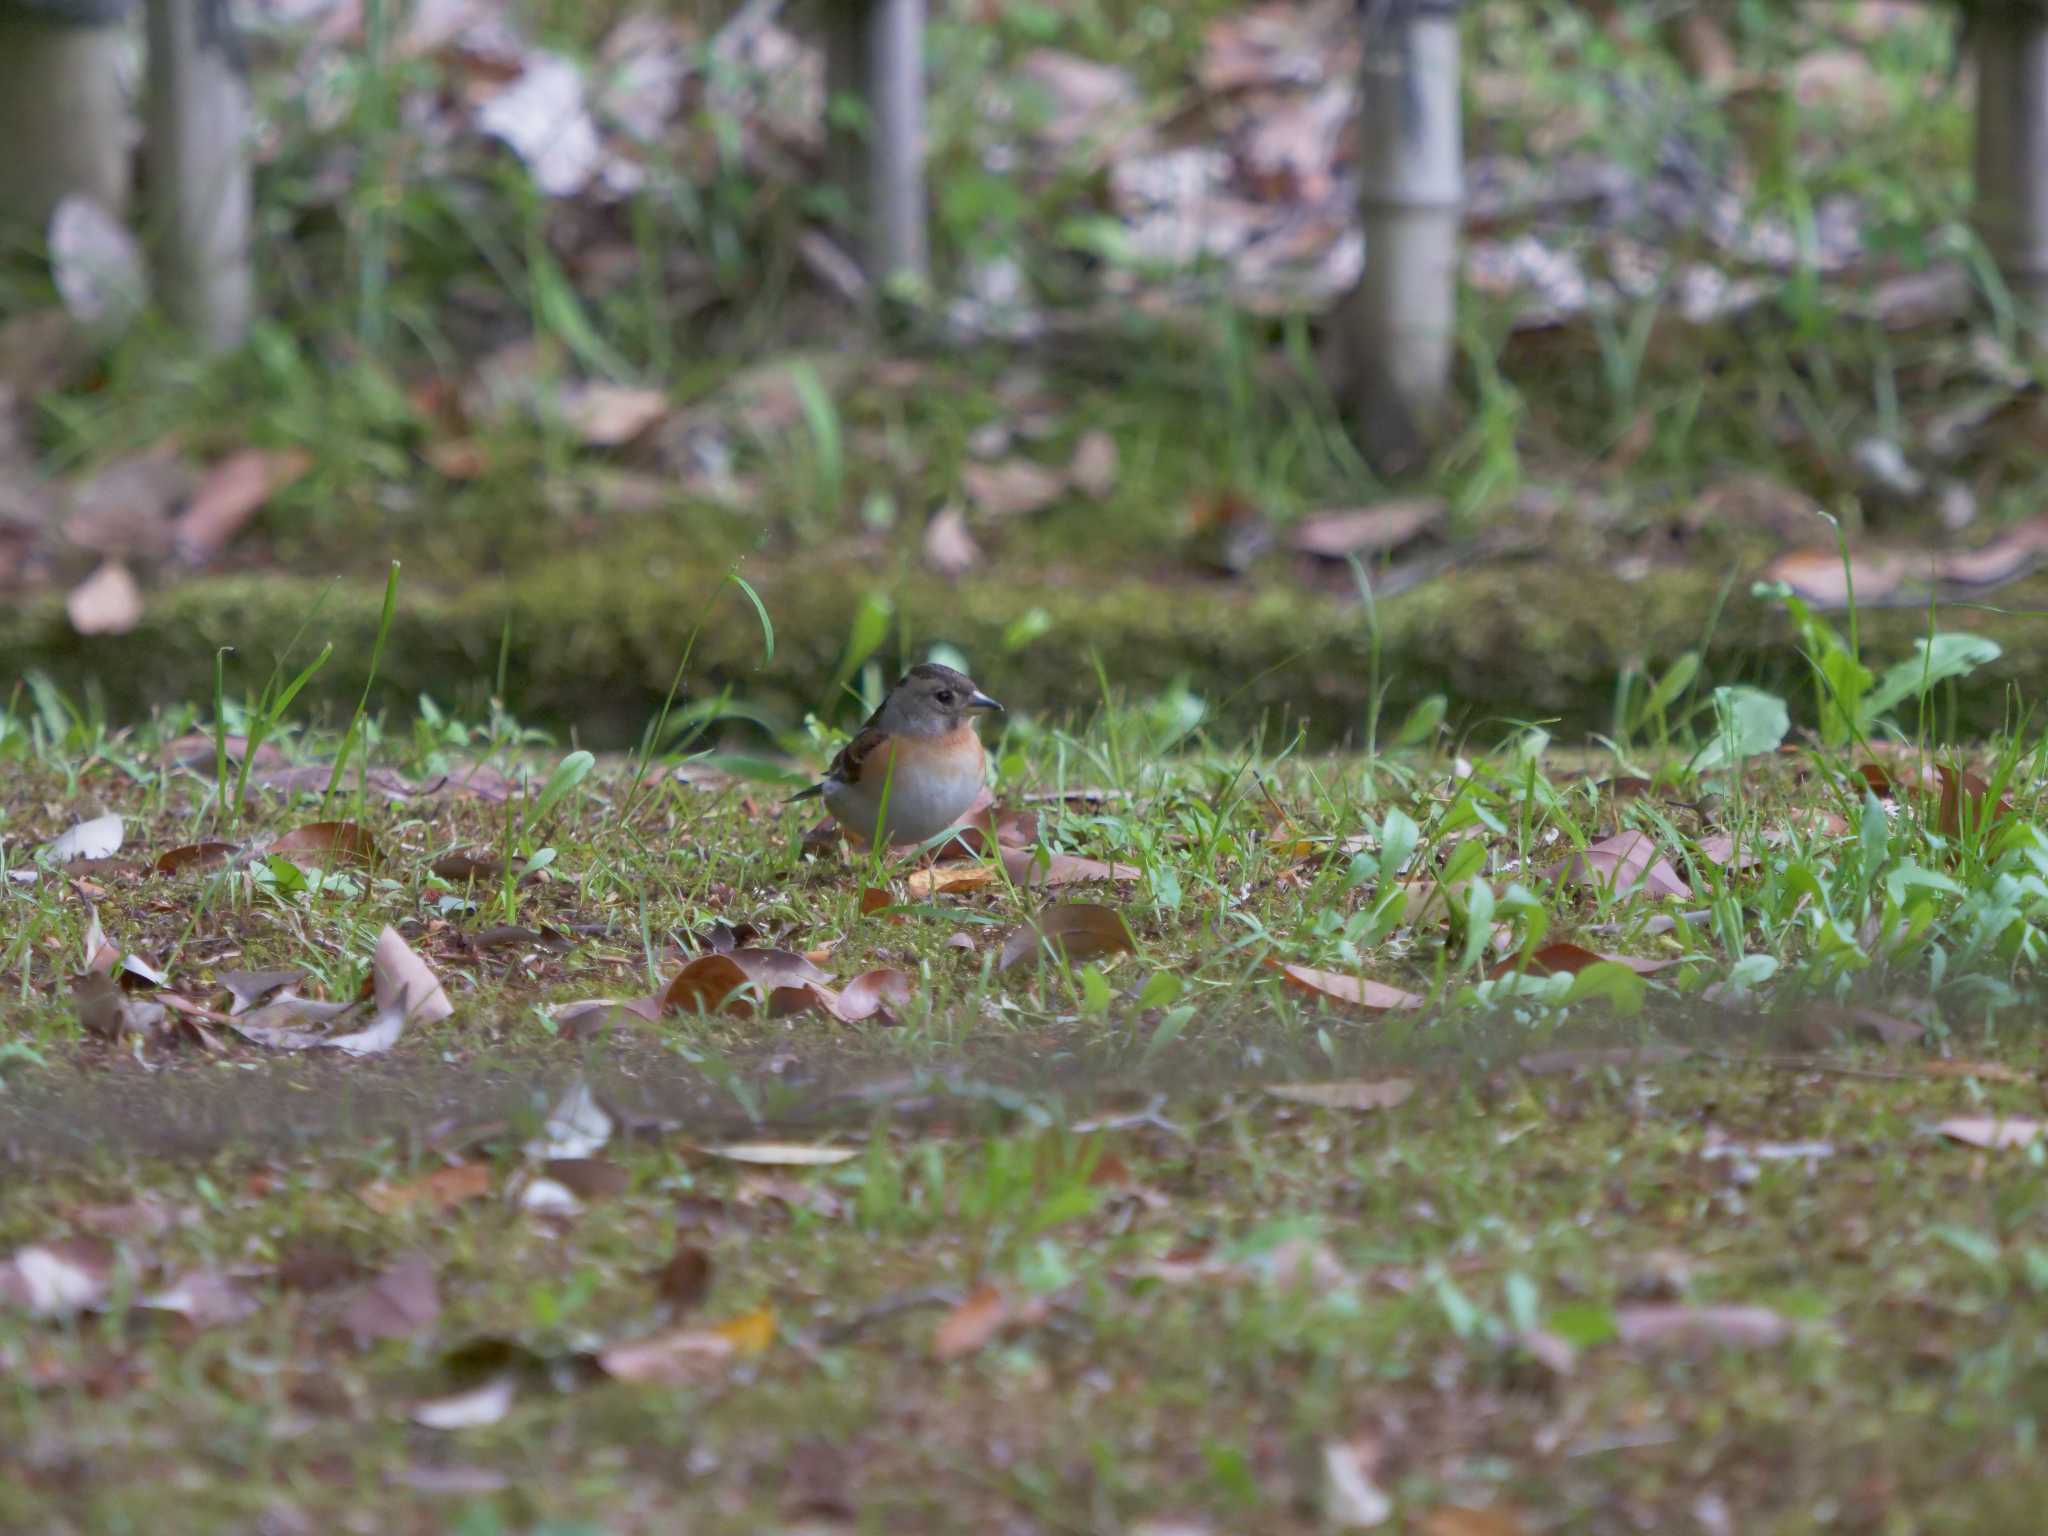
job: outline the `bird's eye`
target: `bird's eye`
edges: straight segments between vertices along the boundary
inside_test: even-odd
[[[951,706],[955,700],[955,694],[950,689],[943,689],[936,692],[935,699],[943,706]]]

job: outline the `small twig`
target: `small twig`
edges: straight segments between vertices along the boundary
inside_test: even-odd
[[[911,1311],[927,1307],[958,1308],[964,1299],[959,1291],[949,1287],[931,1287],[899,1293],[868,1307],[841,1322],[820,1330],[814,1337],[819,1346],[831,1347],[848,1342],[871,1324]]]
[[[1802,1071],[1886,1081],[1916,1081],[1920,1075],[1910,1072],[1855,1067],[1818,1058],[1791,1056],[1749,1056],[1695,1049],[1693,1053],[1696,1059],[1708,1060],[1728,1065],[1748,1065],[1788,1071]]]

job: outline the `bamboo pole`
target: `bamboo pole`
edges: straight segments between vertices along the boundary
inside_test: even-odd
[[[827,89],[833,104],[849,99],[859,103],[858,122],[829,121],[830,166],[852,207],[866,274],[876,284],[907,276],[923,284],[930,277],[924,163],[923,39],[926,0],[832,0],[827,9]]]
[[[1342,386],[1355,432],[1371,461],[1389,474],[1415,469],[1426,456],[1444,414],[1455,344],[1459,230],[1463,192],[1456,0],[1362,0],[1365,38],[1359,125],[1361,204],[1365,243],[1365,271],[1339,316]]]
[[[147,194],[157,290],[171,317],[210,348],[226,349],[241,344],[250,320],[253,297],[250,249],[252,194],[248,154],[249,106],[247,85],[225,0],[148,0]]]
[[[1975,223],[2007,284],[2037,329],[2048,315],[2048,8],[2038,4],[1992,3],[1971,8],[1968,25],[1976,63]]]
[[[67,6],[49,4],[23,7],[0,2],[0,159],[0,222],[33,228],[39,237],[59,201],[74,194],[92,198],[117,218],[126,211],[133,129],[118,77],[125,42],[121,25],[128,0],[92,0]]]

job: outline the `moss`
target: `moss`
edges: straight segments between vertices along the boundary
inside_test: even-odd
[[[892,579],[832,561],[747,568],[777,624],[775,658],[763,667],[759,631],[739,594],[720,587],[725,565],[677,554],[671,543],[578,554],[489,586],[454,593],[408,588],[382,666],[383,702],[407,706],[418,692],[472,710],[492,691],[506,627],[506,701],[521,718],[574,728],[595,746],[630,741],[661,699],[693,627],[705,618],[691,666],[691,692],[728,682],[751,700],[792,711],[818,701],[864,591],[889,587],[918,645],[945,639],[974,659],[1009,703],[1043,714],[1083,710],[1094,700],[1093,654],[1130,695],[1146,695],[1184,676],[1228,724],[1305,719],[1325,742],[1358,735],[1369,694],[1369,634],[1359,605],[1272,583],[1173,585],[1054,571],[948,584],[923,575]],[[1623,584],[1601,569],[1535,562],[1452,573],[1382,605],[1382,665],[1389,715],[1441,691],[1471,723],[1555,717],[1567,732],[1605,727],[1621,667],[1659,668],[1706,637],[1721,578],[1680,569]],[[314,700],[345,709],[359,688],[379,615],[380,588],[274,576],[205,578],[154,595],[141,625],[128,636],[81,639],[70,632],[59,601],[41,599],[0,615],[0,676],[41,669],[74,694],[96,691],[114,719],[130,718],[151,704],[207,698],[216,648],[231,646],[230,691],[258,690],[278,651],[306,624],[300,656],[332,640],[336,657],[310,692]],[[1784,619],[1737,594],[1714,631],[1713,675],[1774,683],[1806,698]],[[2003,721],[2005,684],[2048,667],[2048,632],[2025,617],[1957,609],[1942,622],[1989,632],[2007,648],[2008,661],[1958,690],[1958,723],[1982,731]],[[1922,610],[1865,614],[1866,648],[1881,659],[1903,654],[1926,625]],[[1013,653],[1003,651],[1004,630],[1035,607],[1052,620],[1044,635]],[[2012,595],[2004,606],[2022,610],[2048,600],[2048,580]]]

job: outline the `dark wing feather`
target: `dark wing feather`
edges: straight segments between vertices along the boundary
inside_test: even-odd
[[[888,735],[872,719],[853,737],[835,758],[824,777],[850,785],[860,782],[866,760],[887,743]]]
[[[824,783],[830,781],[851,785],[859,781],[865,760],[888,739],[879,724],[883,710],[878,707],[868,718],[860,730],[835,757],[822,776],[820,782],[790,797],[792,801],[822,796]]]

